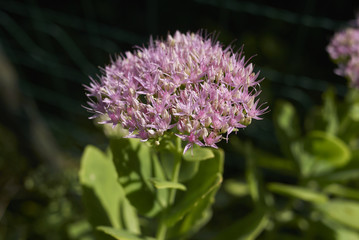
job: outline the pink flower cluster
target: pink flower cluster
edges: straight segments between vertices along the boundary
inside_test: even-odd
[[[335,71],[336,74],[349,78],[351,82],[351,86],[359,88],[359,17],[357,18],[355,26],[347,28],[341,31],[336,33],[331,40],[329,45],[327,46],[327,50],[330,56],[338,65],[338,67]]]
[[[259,85],[258,74],[254,73],[252,64],[247,64],[242,53],[233,53],[231,48],[222,49],[222,45],[208,37],[204,37],[200,34],[191,33],[183,34],[177,31],[174,35],[168,35],[166,40],[151,40],[148,47],[137,48],[133,53],[127,51],[124,56],[119,57],[103,69],[103,74],[98,81],[92,80],[91,84],[86,87],[87,95],[90,99],[88,109],[95,114],[93,118],[103,115],[108,117],[104,123],[120,124],[124,128],[129,130],[128,137],[140,138],[144,141],[161,137],[167,131],[171,131],[187,143],[184,152],[194,145],[216,147],[216,143],[227,138],[230,133],[250,124],[252,119],[258,119],[268,109],[259,107],[257,96],[261,93],[257,89]]]

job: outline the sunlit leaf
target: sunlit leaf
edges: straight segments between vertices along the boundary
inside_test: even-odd
[[[323,239],[328,239],[331,237],[335,236],[335,240],[358,240],[359,238],[359,232],[342,225],[342,224],[332,219],[330,219],[326,217],[321,217],[321,221],[324,225],[328,227],[328,229],[324,229],[322,232],[320,228],[319,230],[321,235],[323,235]]]
[[[210,159],[214,157],[214,154],[212,150],[213,149],[201,147],[192,147],[194,148],[189,150],[183,155],[183,159],[187,161],[201,161]]]
[[[139,220],[136,212],[134,208],[130,204],[128,200],[126,199],[124,199],[121,203],[122,221],[124,225],[124,228],[131,232],[136,234],[140,234],[141,233]]]
[[[183,184],[175,182],[166,181],[154,179],[150,179],[150,180],[157,189],[180,189],[178,190],[186,191],[186,186],[183,185]]]
[[[357,240],[359,239],[359,235],[358,232],[349,230],[345,228],[337,228],[335,229],[336,233],[336,240]]]
[[[330,219],[334,220],[348,227],[355,228],[353,229],[359,230],[359,203],[357,202],[346,200],[338,200],[340,199],[336,200],[329,201],[323,204],[318,204],[317,207],[322,213]]]
[[[121,227],[122,225],[120,221],[120,203],[125,196],[124,192],[120,185],[117,182],[117,173],[110,158],[100,150],[93,146],[87,146],[81,160],[81,166],[79,176],[83,189],[83,199],[86,211],[90,221],[94,226],[101,225],[107,225],[117,227]]]

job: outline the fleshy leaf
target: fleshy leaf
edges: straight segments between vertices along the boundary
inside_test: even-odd
[[[317,179],[321,181],[330,182],[345,182],[359,179],[359,169],[344,169],[346,170],[337,171],[327,174],[323,176],[318,177]]]
[[[323,105],[318,107],[313,108],[313,110],[308,115],[306,119],[306,124],[307,130],[311,131],[316,130],[324,131],[330,134],[334,135],[338,132],[339,126],[339,121],[337,112],[337,108],[335,98],[335,92],[333,88],[329,88],[327,91],[322,94]]]
[[[209,194],[213,191],[218,187],[219,187],[222,181],[222,176],[218,173],[214,176],[206,179],[205,183],[200,185],[195,191],[193,188],[188,188],[188,190],[185,197],[180,200],[176,201],[176,203],[172,209],[171,208],[170,214],[166,216],[166,221],[169,226],[171,226],[181,219],[193,208],[202,200]]]
[[[263,188],[262,184],[262,180],[259,173],[258,172],[256,164],[257,164],[254,150],[252,144],[248,143],[247,142],[244,146],[245,151],[246,163],[246,170],[245,174],[249,192],[254,203],[262,205],[264,205],[265,200]]]
[[[297,174],[297,168],[295,164],[292,160],[293,159],[279,157],[269,152],[267,152],[253,146],[252,145],[252,149],[251,153],[252,157],[256,160],[256,166],[276,171],[280,171],[283,174],[290,175]],[[241,155],[245,155],[247,150],[247,149],[242,146],[245,146],[246,142],[242,140],[240,140],[236,137],[234,137],[230,139],[230,144],[232,145],[233,151]]]
[[[222,175],[224,159],[224,154],[222,150],[218,149],[219,150],[213,150],[214,158],[201,162],[198,171],[195,176],[186,182],[187,192],[178,192],[173,209],[171,209],[166,219],[166,222],[169,227],[168,237],[174,239],[188,239],[190,235],[197,231],[206,223],[207,223],[211,216],[211,206],[214,201],[214,197],[219,187],[222,180]]]
[[[357,231],[352,231],[345,228],[338,228],[338,227],[335,229],[336,233],[336,240],[357,240],[359,239],[359,235]]]
[[[336,106],[335,99],[335,92],[333,88],[329,88],[323,95],[324,106],[323,107],[323,112],[322,114],[324,119],[326,123],[326,132],[331,134],[334,135],[337,133],[339,124],[338,119]]]
[[[182,220],[173,226],[168,234],[170,235],[180,237],[178,236],[183,236],[186,240],[190,236],[195,233],[209,221],[212,216],[211,206],[213,203],[213,198],[217,191],[213,191],[209,194],[193,208],[185,216]]]
[[[281,174],[286,174],[291,175],[296,174],[296,168],[294,162],[288,159],[279,157],[272,154],[268,152],[263,152],[259,149],[255,149],[253,152],[255,159],[256,157],[256,162],[258,167],[264,168],[277,171],[283,173]]]
[[[182,161],[181,166],[181,168],[178,181],[183,183],[189,180],[195,176],[198,171],[200,165],[200,161]],[[172,173],[174,165],[174,161],[175,157],[174,154],[168,151],[161,151],[160,153],[161,165],[167,177],[167,179],[171,179],[172,177]]]
[[[104,153],[100,150],[93,146],[87,146],[81,160],[81,166],[79,174],[80,183],[81,183],[83,191],[82,195],[85,209],[89,221],[93,227],[101,225],[114,226],[112,227],[121,228],[125,227],[121,219],[122,212],[120,208],[121,204],[125,199],[125,195],[124,191],[117,181],[117,174],[110,155]],[[102,239],[106,239],[106,236],[101,234],[100,232],[95,232],[96,236]],[[131,206],[127,211],[134,211]]]
[[[291,146],[290,146],[293,141],[297,140],[300,136],[300,129],[298,117],[296,111],[294,107],[291,103],[284,101],[280,101],[275,104],[274,112],[273,119],[275,126],[277,136],[281,146],[282,150],[286,155],[287,157],[292,158]]]
[[[337,184],[332,184],[328,186],[323,190],[326,193],[332,194],[334,195],[352,199],[359,200],[359,191],[355,189],[353,189]]]
[[[124,199],[121,203],[122,221],[124,226],[124,229],[126,229],[131,232],[136,234],[140,234],[141,233],[139,220],[136,212],[127,199]]]
[[[157,189],[178,189],[184,191],[186,191],[186,186],[180,183],[173,182],[160,180],[156,179],[150,179],[150,180]]]
[[[355,228],[353,229],[359,230],[359,203],[357,202],[345,200],[333,200],[327,202],[323,204],[318,204],[317,207],[319,210],[329,218],[348,227]]]
[[[284,184],[278,183],[269,183],[268,185],[268,189],[273,192],[283,195],[296,198],[307,201],[318,203],[323,203],[327,201],[328,199],[326,195],[319,193],[309,189],[303,187],[299,187],[291,185]]]
[[[137,139],[112,139],[110,145],[114,163],[117,171],[119,182],[123,187],[127,198],[140,214],[150,217],[155,215],[162,210],[167,199],[168,195],[167,190],[157,191],[149,180],[149,179],[154,178],[161,180],[165,180],[163,170],[156,155],[151,150],[149,146],[145,143],[141,142]]]
[[[224,182],[224,189],[230,194],[237,197],[241,197],[249,194],[249,191],[248,186],[246,183],[237,181],[233,179],[229,179]]]
[[[259,187],[259,178],[258,180],[255,158],[253,158],[253,154],[252,147],[251,145],[247,144],[245,148],[246,148],[246,155],[245,153],[246,159],[246,180],[248,185],[248,189],[253,201],[257,204],[261,199],[261,193]]]
[[[317,131],[313,131],[307,135],[304,139],[297,143],[297,145],[292,145],[296,148],[297,158],[301,167],[302,175],[307,176],[320,175],[332,171],[333,169],[341,167],[345,165],[350,161],[351,153],[348,147],[343,141],[336,137],[325,132]]]
[[[83,188],[83,201],[91,224],[95,226],[100,225],[107,225],[117,227],[121,227],[122,225],[120,221],[120,203],[124,197],[124,192],[120,185],[117,182],[117,175],[114,166],[109,156],[105,154],[100,150],[93,146],[87,146],[81,160],[81,166],[79,174],[80,181]]]
[[[92,239],[90,234],[92,234],[92,227],[88,221],[84,219],[77,222],[70,224],[67,228],[67,234],[70,240],[71,239],[77,239],[81,240]]]
[[[214,154],[212,150],[213,149],[201,147],[192,147],[194,148],[188,151],[183,155],[183,159],[187,161],[201,161],[210,159],[214,157]]]
[[[235,222],[227,228],[223,230],[212,240],[234,239],[239,240],[254,240],[266,227],[269,222],[269,217],[267,213],[263,210],[256,210],[256,211]]]
[[[322,222],[329,228],[329,232],[327,228],[324,234],[322,230],[321,233],[327,236],[323,236],[327,238],[323,238],[323,239],[327,239],[334,235],[336,236],[335,240],[358,240],[359,238],[359,232],[344,226],[334,220],[326,218],[322,218]]]
[[[96,228],[98,229],[97,230],[101,231],[114,238],[118,240],[156,240],[153,238],[149,238],[147,237],[143,238],[136,235],[130,232],[123,230],[105,226],[100,226]]]

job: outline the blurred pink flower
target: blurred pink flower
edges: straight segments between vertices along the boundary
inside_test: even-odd
[[[350,79],[350,85],[353,87],[359,88],[359,34],[359,16],[355,22],[354,26],[345,29],[339,32],[335,33],[328,46],[327,45],[327,50],[331,58],[334,62],[338,64],[338,68],[334,70],[336,74],[346,77]]]

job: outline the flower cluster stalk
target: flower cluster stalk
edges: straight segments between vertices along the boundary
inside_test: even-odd
[[[173,205],[175,200],[176,192],[176,188],[171,188],[170,191],[168,200],[167,209],[163,211],[162,217],[159,224],[156,239],[159,240],[164,240],[167,232],[167,225],[165,221],[164,220],[169,208],[170,209]],[[177,183],[181,167],[182,157],[182,142],[180,138],[176,138],[176,149],[173,151],[175,159],[172,173],[171,182]]]

